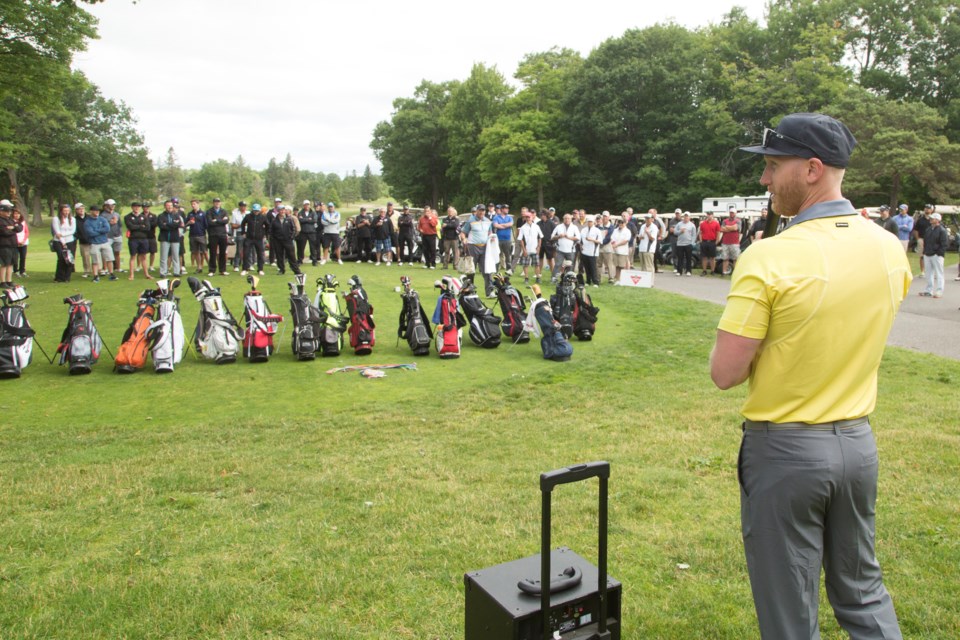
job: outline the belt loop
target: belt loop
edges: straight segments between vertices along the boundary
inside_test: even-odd
[[[840,436],[841,434],[841,428],[840,423],[836,422],[834,422],[833,424],[832,422],[833,430],[833,431],[836,436]]]

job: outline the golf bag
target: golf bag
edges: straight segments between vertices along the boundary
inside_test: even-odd
[[[512,343],[528,343],[530,339],[529,333],[525,328],[524,322],[526,311],[523,299],[517,290],[511,284],[508,276],[497,274],[491,278],[496,291],[497,297],[503,316],[501,327],[504,335],[511,339]]]
[[[569,340],[573,333],[576,310],[576,300],[574,292],[576,276],[572,269],[566,268],[563,273],[557,286],[555,294],[550,296],[550,304],[554,318],[559,324],[564,337]]]
[[[348,280],[350,291],[343,294],[345,301],[350,321],[349,332],[350,345],[354,350],[356,355],[369,355],[375,343],[375,324],[372,316],[373,308],[369,301],[359,276],[355,275]]]
[[[197,353],[217,364],[223,364],[235,362],[239,353],[244,336],[244,332],[225,304],[221,295],[220,289],[215,287],[207,280],[201,281],[190,276],[188,283],[195,297],[200,304],[200,311],[192,342]]]
[[[343,335],[347,326],[347,318],[343,316],[337,295],[339,284],[334,274],[328,274],[323,278],[318,278],[317,283],[318,289],[315,299],[316,306],[320,309],[321,315],[325,317],[320,335],[320,341],[321,355],[325,357],[339,355],[343,347]]]
[[[292,350],[297,359],[303,361],[316,359],[316,353],[320,348],[320,337],[322,330],[322,325],[325,319],[318,308],[310,302],[308,296],[304,293],[305,285],[305,274],[297,274],[297,282],[288,284],[291,291],[290,300],[291,314],[294,326],[292,334]]]
[[[436,334],[436,346],[439,357],[447,359],[458,358],[460,354],[462,336],[461,327],[466,326],[466,320],[460,312],[457,298],[457,294],[460,288],[460,281],[447,275],[434,285],[441,290],[432,320],[437,325]]]
[[[526,323],[527,327],[537,335],[541,337],[541,349],[545,359],[557,361],[568,361],[574,352],[572,346],[560,330],[560,324],[555,320],[554,315],[547,300],[542,298],[539,286],[534,284],[533,289],[537,299],[532,303]]]
[[[252,276],[248,276],[248,281],[251,285],[251,290],[244,294],[244,316],[246,328],[243,340],[244,353],[250,362],[266,362],[274,351],[274,343],[273,338],[277,331],[278,324],[283,321],[282,315],[272,313],[263,298],[262,293],[257,290],[258,279]]]
[[[4,305],[0,310],[0,378],[19,378],[23,369],[31,362],[33,345],[35,332],[31,327],[24,314],[25,306],[21,301],[28,297],[22,285],[16,285],[8,289],[3,290],[0,294],[3,299]]]
[[[410,277],[402,276],[401,281],[403,288],[401,295],[403,302],[399,320],[398,337],[406,340],[415,356],[428,355],[433,337],[428,318],[420,303],[419,295],[412,289]]]
[[[577,275],[577,286],[574,292],[576,303],[576,309],[574,321],[574,333],[580,341],[590,341],[595,333],[597,317],[599,312],[599,308],[593,305],[590,296],[586,293],[585,288],[584,281],[581,275]]]
[[[156,310],[156,304],[153,291],[149,290],[142,293],[138,302],[137,312],[123,336],[121,344],[116,354],[114,370],[123,374],[132,373],[144,367],[150,345],[148,337],[148,329],[153,323]]]
[[[81,375],[90,373],[94,364],[98,361],[103,344],[92,318],[92,303],[84,298],[80,293],[64,299],[64,303],[69,305],[68,323],[64,330],[57,351],[60,356],[59,364],[68,366],[69,375]]]
[[[174,291],[180,282],[179,278],[171,281],[161,280],[157,282],[158,287],[157,296],[160,300],[158,307],[158,318],[149,326],[148,333],[152,347],[152,354],[155,372],[160,373],[168,373],[173,372],[175,365],[181,362],[185,343],[185,335],[181,315],[179,311],[179,298],[174,296]]]
[[[484,348],[496,348],[500,343],[500,318],[494,315],[492,311],[486,307],[478,295],[472,281],[463,283],[459,297],[459,302],[466,316],[469,326],[468,335],[473,343]]]

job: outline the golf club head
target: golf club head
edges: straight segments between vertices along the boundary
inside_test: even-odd
[[[191,276],[192,277],[188,277],[188,285],[195,296],[202,286],[200,281],[196,278]]]
[[[530,287],[536,297],[538,299],[542,297],[541,289],[539,284],[534,284]]]
[[[250,275],[246,278],[251,287],[251,290],[257,290],[259,279],[257,276]]]
[[[301,287],[305,286],[306,279],[306,275],[304,273],[300,273],[295,275],[296,283]]]

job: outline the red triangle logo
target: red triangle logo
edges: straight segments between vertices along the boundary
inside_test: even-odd
[[[642,279],[642,277],[638,276],[630,276],[632,281],[634,285],[636,285],[640,283]]]

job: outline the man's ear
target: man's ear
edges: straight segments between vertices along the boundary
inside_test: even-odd
[[[813,184],[821,180],[827,171],[826,167],[820,159],[816,158],[811,158],[806,161],[806,179],[808,184]]]

